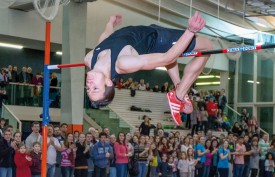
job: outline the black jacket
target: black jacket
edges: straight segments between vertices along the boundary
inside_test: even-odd
[[[0,141],[0,167],[7,168],[13,167],[14,165],[14,157],[15,151],[3,137]]]

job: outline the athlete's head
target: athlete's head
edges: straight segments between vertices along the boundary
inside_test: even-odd
[[[86,85],[87,89],[87,94],[91,101],[94,108],[99,108],[99,107],[108,105],[113,100],[115,93],[114,85],[112,81],[108,78],[101,72],[100,72],[92,70],[88,72],[87,73]]]

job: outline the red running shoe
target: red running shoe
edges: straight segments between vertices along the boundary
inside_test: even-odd
[[[182,124],[181,115],[180,113],[183,107],[183,105],[181,101],[176,98],[176,93],[175,91],[171,91],[167,93],[167,97],[172,117],[174,121],[177,125],[181,125]]]
[[[183,107],[182,111],[186,114],[191,114],[193,111],[193,107],[192,102],[189,97],[188,95],[185,95],[184,99],[182,101],[182,107]]]

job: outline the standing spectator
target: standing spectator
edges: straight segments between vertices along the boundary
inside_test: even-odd
[[[211,142],[211,149],[213,156],[213,160],[212,165],[210,171],[210,175],[208,176],[212,177],[216,177],[218,176],[217,172],[217,168],[219,157],[219,152],[218,154],[219,149],[217,148],[219,148],[219,144],[217,139],[213,139]]]
[[[8,72],[6,68],[2,68],[1,70],[0,77],[0,82],[7,83],[8,83],[9,79]]]
[[[25,142],[27,150],[30,151],[32,150],[33,144],[33,143],[37,142],[41,142],[42,139],[40,138],[42,138],[40,134],[39,135],[40,126],[39,122],[33,122],[32,125],[32,132],[27,138]]]
[[[76,129],[73,133],[74,137],[74,141],[77,142],[78,142],[79,136],[79,131],[77,130]]]
[[[16,150],[15,153],[14,160],[16,167],[16,177],[31,177],[31,172],[30,167],[32,164],[32,159],[29,155],[26,150],[26,146],[22,143],[20,143],[19,148],[19,150]]]
[[[31,81],[30,77],[27,72],[27,68],[26,67],[22,67],[22,69],[18,77],[19,77],[19,82],[22,83],[27,83],[25,84],[31,83]]]
[[[203,106],[205,111],[206,107],[206,103],[204,98],[203,95],[201,95],[199,101],[198,102],[198,106],[201,111],[201,109]]]
[[[168,177],[169,172],[173,170],[172,169],[168,164],[167,159],[167,154],[162,154],[161,159],[161,161],[158,166],[157,171],[159,175],[159,176],[164,177]]]
[[[143,135],[149,136],[150,132],[150,129],[154,129],[155,127],[154,125],[150,124],[150,122],[151,118],[146,115],[144,115],[142,119],[145,121],[143,122],[142,122],[139,128],[140,134]]]
[[[29,76],[31,82],[33,78],[33,76],[32,69],[33,68],[29,67],[27,69],[27,73]]]
[[[205,165],[203,175],[203,177],[207,177],[209,176],[212,165],[213,157],[214,153],[216,153],[217,149],[216,149],[212,151],[211,145],[211,141],[209,138],[207,141],[206,139],[205,145],[205,149],[209,151],[209,152],[205,154],[206,158],[204,165]]]
[[[219,157],[218,166],[218,170],[220,177],[229,177],[229,161],[231,157],[230,152],[229,148],[228,150],[229,144],[229,143],[226,139],[223,143],[223,147],[219,149]]]
[[[61,164],[61,171],[62,177],[72,177],[74,173],[74,169],[76,154],[76,149],[77,151],[76,145],[74,141],[73,134],[67,134],[69,135],[65,138],[64,143],[61,143],[62,150],[61,151],[61,157],[62,155]]]
[[[200,157],[200,163],[203,164],[206,162],[206,154],[210,152],[207,148],[206,150],[204,145],[205,143],[205,137],[201,136],[203,137],[200,137],[199,142],[196,147],[197,155],[199,159]],[[199,169],[199,173],[198,176],[200,176],[200,177],[204,175],[204,172],[206,167],[204,164],[203,167]]]
[[[208,129],[208,114],[206,110],[205,110],[203,106],[202,108],[201,106],[200,115],[202,126],[201,126],[204,131],[205,135]]]
[[[114,145],[116,142],[116,137],[113,133],[113,135],[110,135],[110,146],[112,147],[114,154],[114,158],[110,160],[110,175],[108,176],[113,177],[117,177],[116,162],[116,157]]]
[[[263,138],[259,141],[260,154],[259,169],[259,177],[264,177],[266,176],[265,171],[265,162],[267,151],[270,149],[268,139],[269,134],[265,134],[261,137]]]
[[[19,149],[19,146],[22,141],[21,137],[22,139],[22,135],[21,132],[17,131],[16,131],[13,136],[15,143],[16,147],[15,145],[15,150]]]
[[[58,139],[59,143],[63,142],[65,140],[61,135],[61,133],[60,126],[55,126],[54,129],[54,137]]]
[[[216,102],[214,102],[212,97],[210,97],[209,101],[206,105],[206,109],[208,114],[208,120],[210,123],[210,129],[214,129],[215,128],[214,125],[216,121],[216,116],[218,109],[217,105],[214,103]]]
[[[41,171],[41,155],[42,157],[41,150],[41,144],[39,142],[35,142],[33,145],[33,149],[30,153],[30,157],[32,158],[32,165],[30,166],[32,177],[40,177]]]
[[[43,79],[41,73],[37,73],[34,78],[33,76],[32,79],[32,84],[37,85],[43,85]]]
[[[184,137],[182,144],[180,146],[180,151],[182,152],[186,152],[187,154],[187,150],[190,148],[193,148],[191,144],[190,145],[190,141],[189,137]]]
[[[258,146],[258,140],[259,139],[255,138],[252,140],[252,144],[250,154],[250,163],[249,165],[251,173],[251,177],[257,177],[258,175],[259,162],[260,158],[260,150],[261,150]]]
[[[85,138],[85,134],[81,133],[80,135],[79,133],[79,140],[76,144],[77,151],[76,152],[75,167],[74,176],[77,177],[83,177],[87,176],[88,172],[88,165],[87,158],[88,160],[90,156],[89,151],[90,147],[87,144]],[[96,161],[99,159],[93,159]],[[93,150],[94,152],[94,149]]]
[[[234,159],[235,164],[234,169],[234,177],[242,177],[242,176],[244,169],[244,157],[246,150],[246,148],[244,144],[243,145],[244,139],[241,135],[238,139],[238,143],[236,145],[235,151],[234,156],[235,154],[235,161]]]
[[[5,126],[6,123],[6,119],[4,118],[0,118],[0,141],[2,139],[4,132],[3,134]]]
[[[157,169],[158,165],[159,162],[157,161],[161,159],[159,159],[158,151],[157,147],[155,143],[152,143],[150,147],[149,159],[150,161],[150,173],[149,173],[150,175],[148,176],[153,177],[158,177]]]
[[[7,94],[5,90],[0,90],[0,118],[2,115],[2,106],[3,100],[7,100],[8,98]]]
[[[57,151],[61,151],[61,146],[58,140],[58,139],[53,137],[53,125],[49,124],[48,127],[48,135],[47,142],[48,146],[47,155],[47,177],[54,177],[55,175],[55,171],[57,160],[56,162],[57,155]]]
[[[159,86],[160,85],[156,84],[155,85],[153,88],[153,92],[159,92],[160,91]]]
[[[132,156],[133,155],[129,152],[128,151],[127,147],[125,143],[125,134],[121,132],[118,135],[117,143],[116,141],[114,145],[114,150],[116,157],[116,165],[117,177],[127,177],[128,157]]]
[[[56,87],[58,86],[58,82],[57,75],[56,73],[52,73],[51,75],[50,84],[50,99],[53,100],[52,104],[50,104],[54,107],[58,107],[59,103],[59,99],[58,90]]]
[[[197,102],[195,101],[193,101],[193,111],[190,116],[192,131],[191,130],[191,135],[194,135],[194,133],[197,133],[198,129],[198,119],[200,119],[200,113],[198,109]]]
[[[226,104],[227,104],[227,97],[225,95],[225,89],[221,89],[221,93],[218,99],[218,108],[222,110],[222,113],[224,109]]]
[[[265,169],[266,177],[272,177],[273,175],[275,164],[274,162],[274,158],[272,153],[268,152],[266,155],[265,164]]]
[[[12,177],[12,168],[14,164],[14,157],[15,149],[14,151],[15,146],[15,142],[10,140],[12,135],[10,131],[6,130],[3,133],[4,135],[2,139],[0,141],[0,177]]]
[[[255,132],[258,126],[257,120],[256,116],[252,116],[249,120],[248,118],[248,124],[247,122],[248,128],[248,132],[256,133]]]
[[[139,144],[134,147],[134,157],[137,161],[138,159],[138,163],[139,171],[138,177],[144,177],[145,174],[146,176],[147,168],[147,162],[149,154],[148,155],[149,151],[149,147],[146,146],[145,141],[145,136],[143,135],[142,134],[139,138]]]
[[[11,75],[12,79],[11,82],[19,82],[19,77],[17,71],[17,66],[14,66],[12,70]]]
[[[86,134],[86,138],[87,146],[89,146],[89,158],[87,159],[88,167],[88,177],[93,177],[94,171],[94,160],[92,154],[93,149],[94,145],[94,138],[90,132],[89,132],[87,133]]]
[[[68,128],[68,124],[64,123],[63,122],[60,126],[61,136],[63,139],[64,140],[65,139]]]
[[[12,65],[8,65],[7,71],[8,81],[8,82],[12,82]]]
[[[244,137],[244,144],[246,149],[246,153],[244,155],[244,168],[242,177],[247,177],[249,176],[250,166],[249,167],[250,162],[251,146],[250,142],[249,141],[249,137],[250,136],[246,135]]]
[[[106,177],[106,169],[108,161],[109,160],[113,158],[113,150],[109,143],[106,143],[106,139],[107,137],[106,133],[102,132],[99,135],[99,139],[101,140],[94,145],[92,155],[93,153],[94,163],[95,177]]]
[[[187,159],[187,155],[186,152],[181,152],[181,157],[180,155],[181,159],[179,161],[177,168],[178,168],[180,175],[180,177],[188,177],[190,176],[189,171],[189,163]]]

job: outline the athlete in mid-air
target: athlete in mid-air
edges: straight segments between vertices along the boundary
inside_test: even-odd
[[[205,21],[197,11],[188,21],[188,27],[185,31],[161,27],[156,25],[144,26],[130,26],[122,28],[114,32],[114,28],[121,23],[121,15],[111,16],[106,26],[105,30],[101,35],[99,39],[99,44],[85,56],[85,64],[91,69],[87,74],[86,87],[87,85],[87,94],[94,106],[104,106],[110,103],[113,99],[115,94],[112,79],[116,78],[123,74],[132,73],[141,70],[151,70],[157,67],[165,66],[177,90],[168,93],[167,96],[172,117],[177,125],[182,124],[180,113],[182,112],[189,113],[193,111],[192,103],[186,94],[191,86],[203,69],[209,57],[209,56],[194,57],[185,68],[183,77],[180,80],[177,60],[183,52],[189,52],[195,50],[212,50],[212,43],[208,38],[195,35],[206,25]]]

